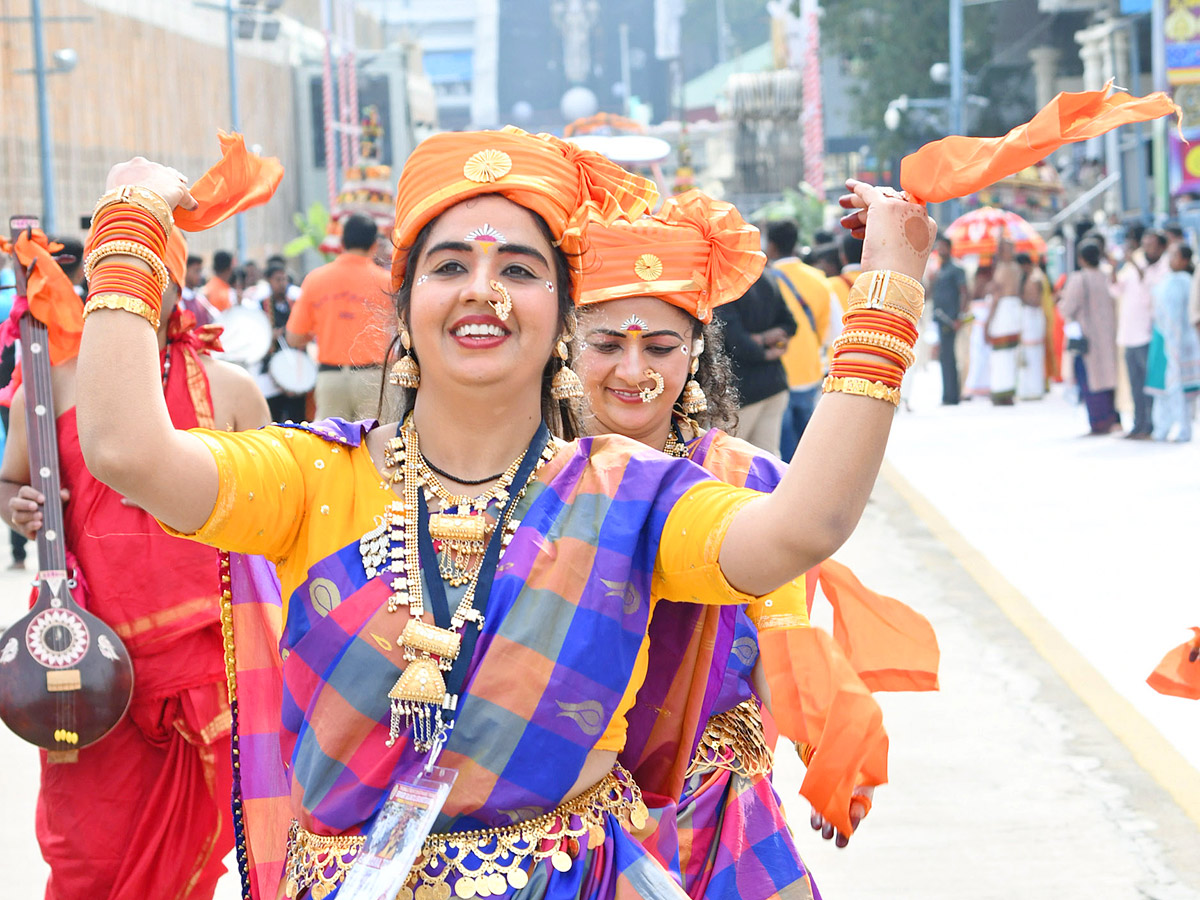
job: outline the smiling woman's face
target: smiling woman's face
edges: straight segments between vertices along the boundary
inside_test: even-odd
[[[576,368],[584,384],[589,410],[584,424],[590,433],[618,433],[640,440],[661,434],[670,424],[673,406],[687,381],[693,350],[693,331],[697,322],[683,311],[655,297],[638,297],[605,302],[582,308],[580,328],[582,343]],[[643,401],[644,391],[654,392],[658,383],[648,370],[662,377],[662,391],[648,402]]]
[[[423,386],[449,382],[474,387],[505,385],[508,390],[540,390],[542,373],[559,336],[558,287],[554,282],[553,250],[532,212],[498,195],[488,195],[453,206],[436,220],[411,275],[414,279],[407,322],[420,363]],[[511,298],[511,311],[501,318],[503,294]]]

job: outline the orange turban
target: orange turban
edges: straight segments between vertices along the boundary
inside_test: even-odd
[[[510,126],[500,131],[444,133],[432,136],[417,146],[407,161],[399,179],[393,241],[392,288],[397,291],[403,281],[408,261],[408,251],[422,228],[447,209],[464,200],[484,194],[497,193],[541,216],[579,274],[589,218],[607,225],[620,218],[635,218],[648,211],[659,197],[652,181],[628,172],[604,156],[546,134],[536,136]]]
[[[168,239],[164,262],[172,281],[179,287],[183,287],[186,270],[187,242],[179,228],[173,228]]]
[[[578,306],[635,296],[653,296],[682,309],[704,323],[711,320],[713,308],[740,298],[761,274],[767,261],[761,250],[758,229],[746,223],[733,205],[713,199],[700,191],[693,190],[667,200],[658,214],[593,228],[588,239],[596,258],[585,274]]]

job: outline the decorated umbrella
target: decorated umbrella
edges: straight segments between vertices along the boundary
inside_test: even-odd
[[[961,216],[948,226],[944,234],[952,241],[953,254],[958,257],[976,254],[989,257],[996,253],[1000,238],[1004,237],[1013,244],[1015,253],[1026,252],[1036,257],[1044,255],[1047,244],[1030,223],[1017,214],[994,207],[980,207]]]

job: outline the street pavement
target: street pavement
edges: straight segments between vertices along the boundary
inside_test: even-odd
[[[776,780],[799,846],[827,900],[984,900],[1017,897],[1039,900],[1200,900],[1200,705],[1157,696],[1144,685],[1144,677],[1167,649],[1185,639],[1184,626],[1200,623],[1194,563],[1195,522],[1200,492],[1197,448],[1075,437],[1085,430],[1083,412],[1058,396],[1004,410],[976,401],[952,409],[937,406],[937,365],[915,375],[911,412],[899,412],[883,473],[857,532],[836,558],[852,566],[866,585],[910,603],[933,621],[942,651],[940,692],[880,696],[892,742],[889,784],[877,789],[872,812],[846,849],[838,850],[809,830],[807,806],[797,794],[803,770],[791,749],[779,747]],[[40,898],[46,874],[32,833],[38,767],[33,750],[0,728],[0,870],[6,873],[3,898]],[[15,620],[24,606],[29,573],[0,572],[0,622]],[[218,900],[237,898],[236,878],[228,875],[218,890]]]

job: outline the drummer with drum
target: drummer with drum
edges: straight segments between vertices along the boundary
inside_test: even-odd
[[[373,250],[379,234],[373,219],[353,214],[345,220],[342,237],[343,252],[337,259],[310,272],[302,281],[300,296],[292,309],[286,327],[287,344],[301,350],[315,340],[319,365],[315,383],[316,419],[336,416],[351,420],[371,418],[376,415],[384,361],[394,333],[395,310],[390,293],[390,273],[375,262]]]
[[[270,409],[272,422],[300,422],[305,420],[307,396],[315,384],[316,368],[306,352],[288,347],[285,336],[287,324],[299,289],[291,284],[286,267],[282,262],[270,261],[266,269],[265,282],[269,292],[261,300],[264,312],[271,319],[273,346],[266,362],[267,378],[259,380]],[[283,376],[282,383],[273,376],[272,371]],[[287,352],[277,361],[281,351]]]

